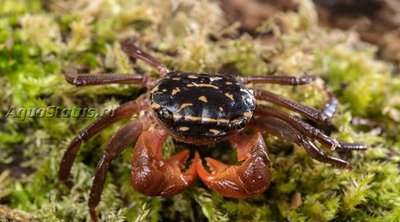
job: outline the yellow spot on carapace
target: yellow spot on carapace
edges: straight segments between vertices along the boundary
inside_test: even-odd
[[[151,108],[154,109],[159,109],[160,107],[160,105],[154,102],[151,104]]]
[[[178,120],[183,119],[191,121],[198,121],[207,123],[213,123],[217,122],[222,123],[228,123],[231,121],[228,119],[223,119],[221,118],[217,119],[206,117],[188,116],[174,115],[174,120]]]
[[[172,95],[174,95],[179,92],[180,92],[180,90],[177,86],[176,88],[172,90]]]
[[[215,135],[219,135],[220,133],[220,131],[215,129],[209,129],[209,132],[213,133]]]
[[[193,75],[189,75],[188,78],[193,79],[197,79],[198,77]]]
[[[189,127],[180,127],[179,130],[182,131],[186,131],[190,129]]]
[[[178,111],[181,111],[183,108],[194,105],[191,103],[183,103],[180,107]]]
[[[201,83],[199,84],[192,82],[192,84],[188,84],[185,86],[190,87],[195,87],[193,86],[198,87],[207,87],[217,89],[219,89],[219,87],[211,84]]]
[[[162,92],[167,92],[167,89],[163,89]]]
[[[234,101],[233,94],[225,93],[224,95],[231,99],[233,101]]]
[[[226,85],[232,85],[234,83],[230,82],[226,82]]]
[[[182,78],[177,77],[173,77],[175,78],[172,78],[172,80],[176,80],[177,81],[181,79]]]
[[[210,77],[210,81],[217,81],[223,79],[220,77]]]
[[[244,112],[243,115],[244,117],[248,118],[252,117],[252,112]]]
[[[198,99],[203,102],[206,103],[208,102],[207,98],[204,96],[200,96]]]
[[[219,110],[222,112],[225,110],[221,107],[219,107]]]
[[[198,84],[198,87],[208,87],[216,89],[219,89],[219,87],[211,84],[200,83],[202,84]]]
[[[152,93],[153,93],[157,91],[158,91],[159,86],[158,85],[152,89],[151,92]]]

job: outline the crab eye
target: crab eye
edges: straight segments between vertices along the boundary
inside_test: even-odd
[[[173,123],[173,117],[172,113],[167,109],[165,108],[161,108],[156,111],[156,115],[157,114],[159,120],[160,120],[168,125],[172,125]]]

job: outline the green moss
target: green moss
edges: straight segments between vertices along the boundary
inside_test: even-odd
[[[224,198],[208,190],[198,181],[187,191],[171,199],[146,197],[134,191],[130,185],[129,161],[132,151],[128,150],[111,164],[99,209],[103,220],[116,221],[202,220],[219,221],[261,221],[265,220],[316,221],[344,220],[367,221],[396,221],[400,219],[400,181],[398,164],[400,160],[400,78],[392,74],[391,65],[375,59],[376,47],[361,42],[353,32],[327,31],[318,26],[315,9],[311,1],[301,1],[298,12],[279,13],[264,23],[257,31],[268,35],[264,38],[255,38],[245,34],[239,34],[234,25],[228,26],[218,5],[215,1],[130,1],[126,0],[66,1],[24,1],[0,0],[0,24],[0,100],[0,163],[23,169],[32,168],[35,173],[11,179],[7,171],[0,173],[0,204],[9,206],[0,212],[25,212],[24,217],[44,221],[83,221],[88,218],[88,194],[95,168],[105,144],[122,123],[116,124],[83,145],[72,170],[73,187],[70,191],[57,180],[57,173],[62,154],[69,142],[80,129],[92,122],[94,118],[20,118],[5,117],[11,107],[46,107],[50,106],[110,108],[139,95],[140,90],[132,86],[115,85],[77,88],[67,84],[61,74],[61,67],[70,64],[88,65],[94,73],[105,70],[117,73],[129,73],[133,69],[141,73],[157,74],[141,61],[132,64],[119,47],[118,40],[130,36],[136,37],[140,46],[172,68],[199,71],[216,71],[226,66],[243,75],[276,73],[299,77],[307,73],[319,76],[334,92],[342,104],[332,121],[338,130],[332,133],[334,137],[347,142],[364,142],[371,147],[367,152],[343,156],[353,164],[353,171],[343,170],[312,160],[302,148],[265,134],[271,161],[272,179],[270,189],[260,196],[244,200]],[[321,108],[328,96],[321,92],[321,80],[307,86],[292,87],[260,86],[308,105]],[[213,148],[213,156],[219,156],[234,163],[234,151]],[[165,157],[181,148],[170,139],[165,145]],[[14,164],[15,154],[22,148],[23,162]],[[357,118],[367,120],[370,124],[353,125],[351,121]],[[223,36],[239,36],[233,39]],[[12,217],[8,214],[0,217]]]

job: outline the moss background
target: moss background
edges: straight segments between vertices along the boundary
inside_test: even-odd
[[[37,0],[0,0],[0,221],[88,221],[88,194],[96,164],[107,141],[122,123],[110,127],[84,145],[73,167],[72,178],[75,184],[70,191],[57,180],[57,172],[62,155],[71,139],[95,118],[22,118],[6,116],[11,107],[22,108],[55,106],[66,107],[94,107],[99,110],[114,107],[123,102],[136,98],[143,90],[127,85],[114,85],[76,88],[66,83],[61,74],[61,68],[66,65],[77,64],[90,66],[93,73],[108,72],[131,72],[157,74],[141,61],[131,63],[119,47],[118,39],[135,36],[139,45],[172,68],[185,70],[230,72],[245,75],[278,73],[293,76],[301,76],[306,72],[320,76],[335,93],[341,104],[333,122],[337,129],[330,135],[346,142],[364,142],[371,148],[366,152],[339,155],[353,163],[353,171],[338,169],[311,159],[302,148],[270,136],[265,135],[272,164],[272,184],[268,191],[257,197],[243,200],[224,198],[208,190],[198,181],[187,191],[170,199],[145,197],[131,189],[129,166],[131,148],[111,164],[101,203],[97,209],[103,221],[156,221],[163,220],[196,221],[206,220],[213,221],[400,221],[400,180],[399,173],[400,151],[400,79],[391,64],[375,59],[376,47],[360,41],[356,33],[325,29],[319,26],[314,5],[310,0],[298,1],[298,12],[279,12],[264,22],[254,37],[238,31],[238,24],[227,22],[217,1],[200,0],[79,0],[75,1]],[[321,84],[315,83],[308,86],[293,87],[261,86],[305,104],[321,108],[327,96],[321,93]],[[212,156],[231,163],[235,161],[235,153],[224,143],[213,147],[201,148],[202,156]],[[169,140],[165,147],[165,157],[183,147]]]

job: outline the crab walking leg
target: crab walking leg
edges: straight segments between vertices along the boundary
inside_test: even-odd
[[[258,99],[264,100],[284,107],[288,109],[299,113],[320,124],[324,124],[325,125],[329,124],[329,121],[330,117],[324,113],[318,110],[308,106],[293,101],[281,96],[268,91],[256,89],[255,91],[254,89],[254,96]]]
[[[315,76],[309,76],[305,75],[307,76],[296,77],[284,76],[258,76],[240,77],[240,79],[244,84],[255,83],[266,83],[271,84],[288,85],[292,86],[303,85],[309,84],[315,80]]]
[[[100,131],[112,124],[120,120],[128,117],[144,109],[148,106],[146,102],[146,94],[134,100],[123,104],[117,108],[101,117],[81,131],[79,133],[71,142],[63,156],[60,166],[58,176],[61,181],[71,188],[72,184],[68,179],[72,165],[82,143],[88,140],[94,136]]]
[[[189,150],[184,150],[176,154],[167,160],[163,161],[162,156],[162,145],[168,135],[164,132],[144,131],[140,136],[136,144],[131,163],[131,184],[135,190],[146,195],[153,196],[171,197],[184,191],[193,183],[197,176],[196,168],[196,164],[199,160],[199,155],[196,153],[193,161],[185,172],[182,172],[189,155]]]
[[[206,184],[208,188],[217,192],[223,196],[237,198],[246,198],[255,196],[264,192],[269,187],[270,181],[270,167],[269,158],[266,152],[265,142],[260,133],[250,135],[239,135],[230,140],[232,145],[237,151],[237,155],[238,161],[244,161],[242,165],[238,166],[230,166],[211,158],[206,158],[206,162],[210,169],[212,174],[208,173],[200,161],[197,164],[197,169],[200,179]]]
[[[132,120],[122,127],[109,142],[106,147],[103,154],[101,159],[98,163],[96,170],[95,176],[93,180],[93,184],[90,191],[89,202],[89,208],[90,214],[92,221],[97,221],[97,218],[95,210],[100,201],[106,175],[109,164],[124,150],[132,143],[136,140],[142,131],[142,124],[140,120]]]
[[[279,76],[260,76],[238,77],[244,84],[253,83],[266,83],[271,84],[288,85],[293,86],[302,85],[306,85],[318,80],[322,82],[321,78],[317,78],[314,76],[310,76],[306,75],[301,77]],[[320,84],[322,89],[328,96],[328,100],[324,106],[321,112],[328,117],[328,119],[333,117],[333,116],[336,111],[338,105],[338,101],[334,95],[329,88],[327,88],[324,83]],[[272,95],[274,97],[269,99],[279,100],[280,98]],[[290,108],[285,106],[286,108]],[[278,104],[281,105],[283,104]],[[316,114],[319,115],[321,114]],[[321,117],[324,118],[326,117]]]
[[[83,74],[79,71],[88,71],[87,69],[79,66],[68,66],[61,69],[67,82],[73,85],[78,86],[96,85],[109,84],[117,83],[120,84],[136,84],[142,86],[146,86],[147,80],[148,80],[147,76],[136,74]]]
[[[299,145],[304,147],[306,151],[312,158],[317,160],[321,162],[329,163],[337,167],[351,169],[351,165],[347,161],[334,157],[328,155],[321,151],[313,142],[300,132],[287,123],[281,120],[274,117],[268,116],[270,117],[264,117],[256,119],[251,125],[256,129],[290,141],[294,142]]]
[[[147,63],[154,68],[159,72],[161,76],[165,76],[168,72],[170,72],[166,65],[162,63],[162,62],[135,46],[134,41],[133,39],[128,39],[121,40],[120,44],[123,51],[130,56],[135,58],[140,59]]]
[[[339,142],[332,138],[326,135],[318,129],[296,117],[288,114],[278,109],[269,106],[259,105],[256,110],[256,114],[261,114],[261,116],[273,116],[286,122],[298,131],[310,138],[318,140],[323,146],[328,147],[334,150],[344,151],[353,150],[366,150],[367,146],[362,144],[348,143]]]
[[[324,86],[324,90],[328,96],[328,100],[325,104],[323,109],[322,110],[323,113],[331,119],[334,115],[334,113],[335,113],[339,103],[337,99],[334,95],[331,90]]]

